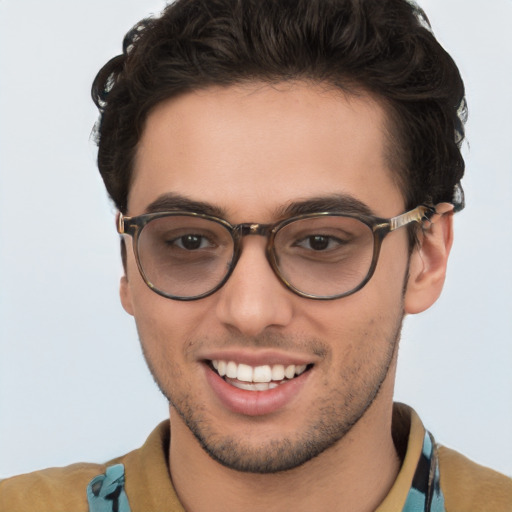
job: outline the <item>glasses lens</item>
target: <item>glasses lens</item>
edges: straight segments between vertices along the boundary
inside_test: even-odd
[[[274,240],[276,261],[280,273],[287,282],[301,292],[318,297],[333,297],[352,291],[364,281],[370,269],[373,257],[373,231],[364,223],[354,218],[339,216],[323,216],[297,220],[286,225],[277,232]]]
[[[138,240],[138,254],[141,267],[146,279],[152,287],[167,295],[185,298],[206,294],[217,286],[227,274],[233,255],[233,241],[228,229],[218,222],[193,216],[180,215],[157,218],[147,223],[141,231]]]

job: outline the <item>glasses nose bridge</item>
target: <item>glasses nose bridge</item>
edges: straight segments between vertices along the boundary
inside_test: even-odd
[[[272,245],[271,236],[274,225],[272,224],[250,223],[242,223],[233,227],[233,237],[235,245],[234,252],[234,262],[233,269],[240,257],[242,252],[242,244],[244,236],[250,236],[255,235],[264,237],[266,240],[266,244],[265,255],[272,270],[277,273],[271,260],[270,254],[272,251],[270,246]]]
[[[242,239],[243,237],[251,235],[256,235],[265,237],[268,239],[272,229],[272,224],[248,223],[243,223],[235,226],[234,230],[237,234],[238,238]]]

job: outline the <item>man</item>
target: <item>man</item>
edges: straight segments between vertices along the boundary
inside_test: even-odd
[[[186,1],[172,3],[158,20],[145,20],[127,35],[124,54],[107,63],[94,81],[93,96],[100,109],[98,164],[109,193],[119,210],[118,222],[125,274],[121,282],[121,302],[136,322],[144,354],[155,379],[170,404],[170,421],[158,427],[141,449],[103,465],[78,465],[15,478],[0,483],[0,510],[246,510],[448,510],[511,510],[512,481],[436,444],[413,411],[392,401],[400,327],[405,314],[422,312],[435,302],[442,289],[451,244],[453,212],[464,206],[460,181],[465,167],[459,150],[463,135],[464,89],[456,67],[430,33],[420,10],[404,1]]]

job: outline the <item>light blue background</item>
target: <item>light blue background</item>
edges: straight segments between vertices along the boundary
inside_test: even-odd
[[[117,288],[121,272],[113,209],[108,201],[95,166],[95,148],[88,138],[97,114],[89,97],[90,82],[101,65],[120,51],[122,36],[140,17],[160,11],[165,2],[154,0],[45,0],[0,0],[0,476],[79,461],[104,461],[140,445],[156,423],[167,416],[167,409],[143,362],[133,322],[118,303]],[[512,38],[511,34],[512,4],[511,0],[426,0],[422,2],[437,35],[457,61],[466,80],[469,110],[466,189],[467,209],[456,217],[456,236],[445,293],[435,307],[423,315],[406,320],[401,349],[396,397],[414,406],[437,439],[482,463],[512,475],[512,234],[510,210],[512,203]]]

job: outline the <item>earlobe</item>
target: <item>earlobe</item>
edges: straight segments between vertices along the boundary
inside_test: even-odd
[[[451,205],[442,204],[437,207],[437,213],[430,227],[420,233],[419,245],[414,249],[410,257],[409,274],[404,301],[404,309],[407,314],[414,314],[419,313],[427,309],[435,303],[441,293],[444,284],[448,259],[453,240],[453,213]]]
[[[123,275],[120,281],[120,297],[122,305],[125,311],[129,314],[133,316],[134,312],[133,311],[133,306],[131,296],[131,292],[127,276]]]

